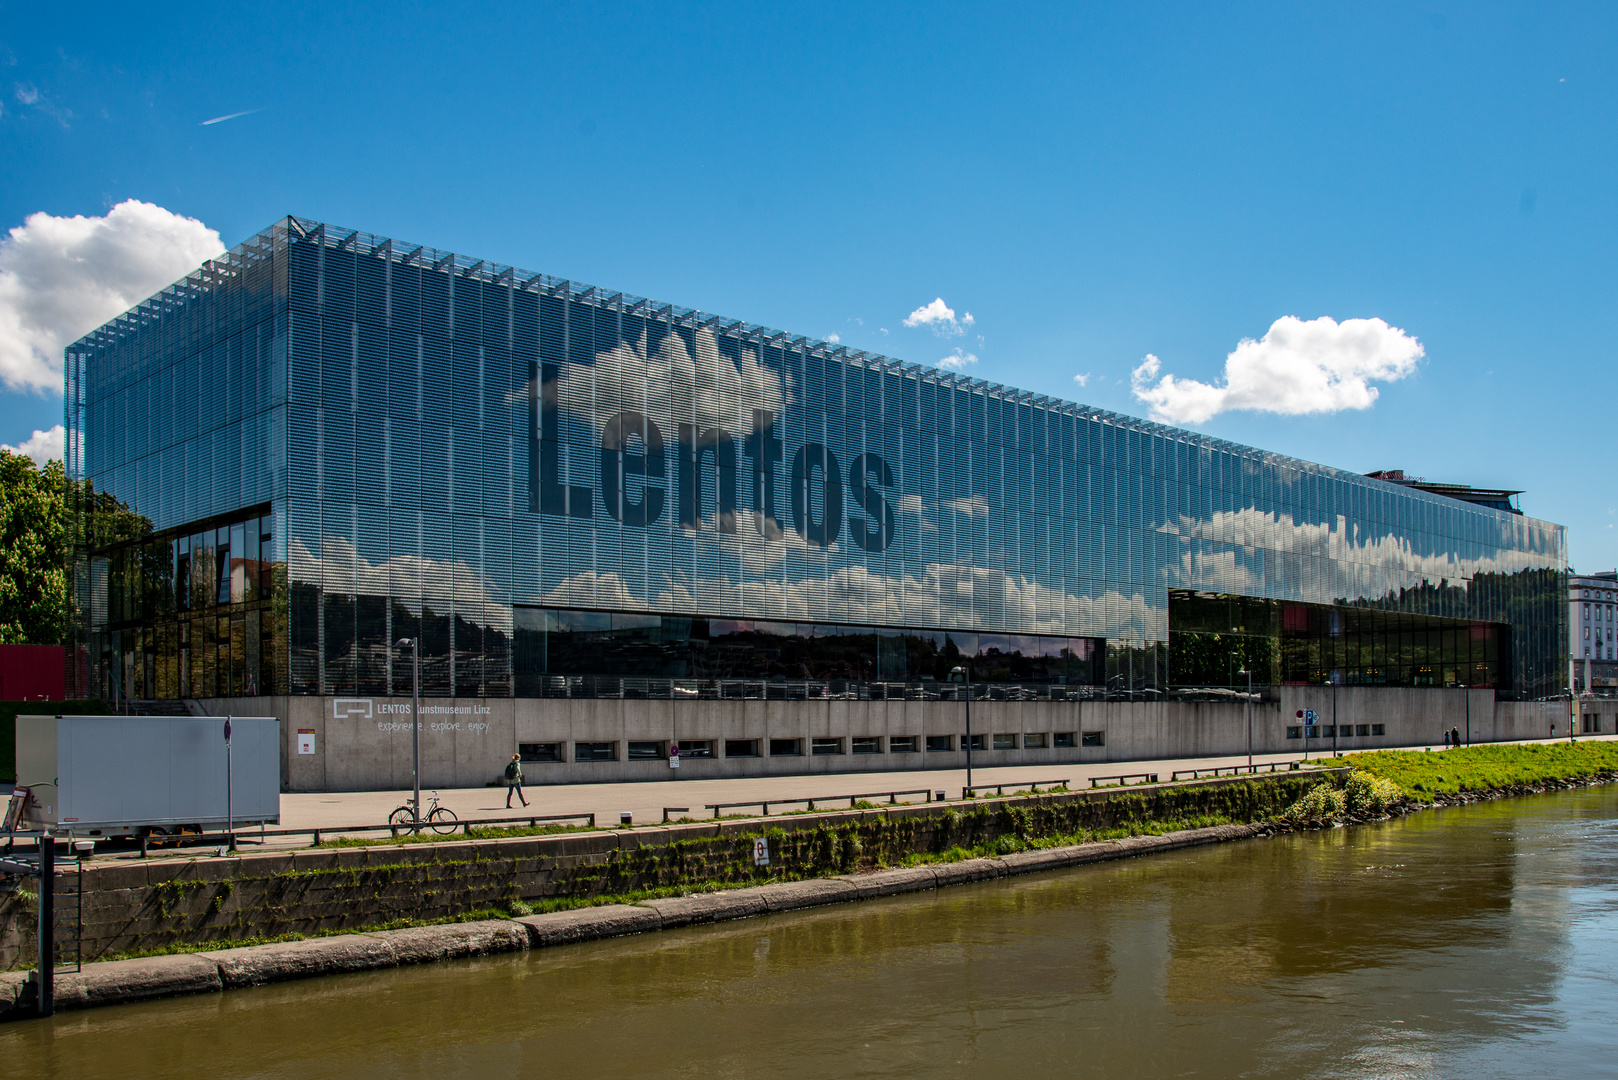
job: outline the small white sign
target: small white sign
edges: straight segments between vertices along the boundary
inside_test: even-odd
[[[770,862],[769,848],[767,839],[763,837],[755,838],[754,849],[754,866],[768,866]]]
[[[299,729],[297,733],[297,752],[301,755],[315,755],[315,729]]]

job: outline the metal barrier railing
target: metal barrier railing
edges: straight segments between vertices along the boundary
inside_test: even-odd
[[[963,789],[963,798],[974,798],[978,792],[994,788],[996,795],[1003,795],[1006,788],[1028,788],[1030,794],[1040,793],[1041,787],[1053,790],[1068,788],[1069,779],[1064,778],[1055,780],[1019,782],[988,785],[988,784]]]
[[[934,789],[912,789],[912,790],[832,796],[818,796],[810,798],[755,800],[715,804],[704,804],[706,809],[713,811],[712,819],[719,819],[722,810],[760,806],[763,816],[769,816],[771,805],[806,805],[809,812],[817,809],[816,803],[827,803],[848,800],[849,808],[854,808],[861,801],[886,798],[890,805],[896,805],[900,795],[924,795],[924,802],[934,802]],[[670,810],[678,810],[682,808],[666,808]]]
[[[1140,773],[1136,774],[1123,774],[1088,778],[1092,789],[1103,785],[1103,781],[1116,781],[1118,786],[1129,786],[1130,779],[1139,779],[1142,783],[1154,784],[1159,782],[1157,773]]]
[[[1281,770],[1292,771],[1301,768],[1300,763],[1293,761],[1258,763],[1251,765],[1224,766],[1178,770],[1171,772],[1171,781],[1186,777],[1198,779],[1204,776],[1215,777],[1227,775],[1232,776],[1246,774],[1256,774],[1261,771],[1273,773]]]

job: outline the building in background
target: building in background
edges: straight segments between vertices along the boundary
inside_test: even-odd
[[[1569,575],[1570,629],[1571,633],[1569,654],[1572,661],[1574,688],[1581,693],[1618,694],[1618,616],[1618,572],[1608,571],[1589,575]]]
[[[1515,497],[1523,493],[1519,490],[1482,488],[1461,484],[1428,481],[1422,478],[1408,476],[1401,470],[1382,470],[1366,474],[1372,478],[1484,507],[1520,515],[1521,511],[1514,501]]]
[[[389,787],[408,777],[409,700],[418,652],[429,781],[477,782],[515,748],[568,779],[641,777],[679,744],[687,767],[759,772],[959,764],[965,745],[955,668],[971,669],[985,763],[1231,750],[1248,684],[1266,698],[1259,738],[1280,748],[1332,733],[1359,746],[1436,740],[1444,701],[1504,735],[1567,687],[1564,529],[1501,506],[1368,477],[727,318],[302,219],[287,218],[66,349],[66,466],[94,490],[77,505],[75,693],[124,701],[191,698],[208,711],[271,711],[285,721],[289,787]],[[1360,718],[1342,724],[1309,707],[1324,695]]]

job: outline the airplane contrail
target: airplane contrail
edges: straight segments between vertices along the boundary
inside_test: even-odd
[[[261,111],[258,109],[252,109],[216,117],[202,122],[198,126],[208,126],[233,119]]]

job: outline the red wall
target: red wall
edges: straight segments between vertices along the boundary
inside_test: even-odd
[[[61,646],[0,645],[0,701],[40,700],[60,701],[64,699],[64,650]]]

